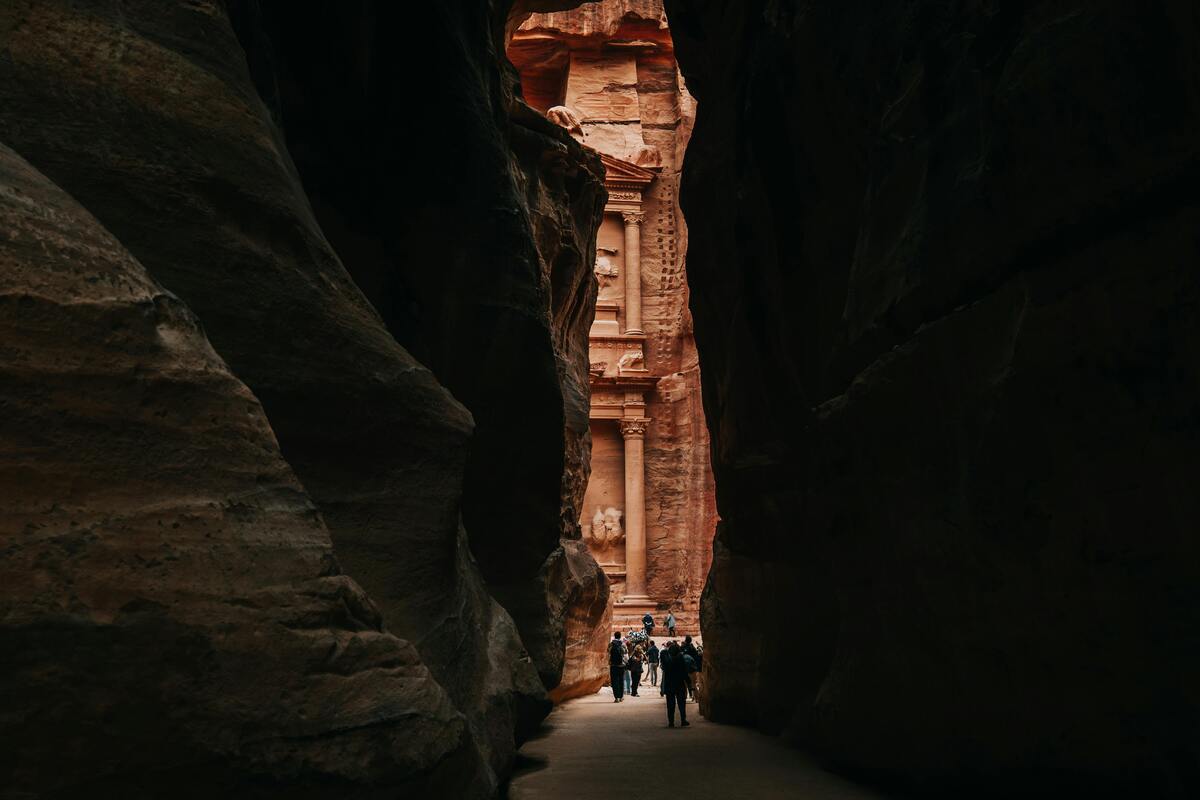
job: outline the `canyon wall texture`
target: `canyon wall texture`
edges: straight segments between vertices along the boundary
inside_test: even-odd
[[[1200,18],[1191,2],[901,3],[668,2],[671,34],[699,113],[684,167],[683,204],[691,233],[688,266],[721,515],[714,566],[702,605],[707,716],[789,734],[836,764],[924,790],[973,787],[957,796],[1083,788],[1098,796],[1193,796],[1200,788],[1200,546],[1195,536],[1200,472],[1200,214],[1193,189],[1200,169]]]
[[[244,8],[238,31],[259,59],[251,66],[261,93],[269,95],[321,227],[391,334],[470,410],[476,425],[463,465],[462,516],[470,544],[490,590],[513,616],[545,686],[557,686],[563,667],[565,608],[583,587],[554,583],[574,573],[558,564],[566,557],[559,540],[578,538],[577,511],[586,477],[587,391],[586,337],[595,290],[590,261],[604,197],[600,161],[522,103],[515,91],[515,73],[503,58],[503,28],[475,4],[361,4],[331,17],[323,8],[280,3]],[[397,46],[396,30],[420,39]],[[364,549],[362,569],[368,569],[374,554]]]
[[[307,191],[308,165],[323,154],[311,143],[328,133],[303,114],[287,49],[317,22],[289,4],[200,2],[77,3],[55,0],[0,8],[0,141],[21,155],[6,153],[5,328],[31,340],[6,338],[4,473],[6,652],[4,726],[6,742],[28,734],[30,746],[7,753],[19,789],[64,797],[101,777],[110,791],[158,792],[182,779],[197,797],[251,781],[262,796],[394,796],[399,789],[426,796],[485,797],[495,793],[521,740],[550,708],[546,690],[561,680],[568,623],[602,625],[608,586],[587,553],[569,555],[586,471],[586,336],[592,242],[603,197],[595,163],[556,128],[517,103],[501,53],[508,8],[480,2],[428,10],[425,46],[443,55],[458,116],[401,158],[338,164],[368,197],[374,180],[415,190],[390,208],[364,210],[364,227],[394,211],[395,239],[358,235],[339,223],[337,198]],[[327,36],[311,53],[326,67],[317,84],[361,88],[334,68],[349,61],[371,68],[368,32],[391,22],[392,4],[367,3],[322,16]],[[413,127],[412,99],[369,94],[354,108],[330,105],[313,113],[380,140]],[[423,294],[387,293],[370,281],[374,264],[395,284],[413,276],[370,248],[428,249],[425,232],[443,235]],[[81,719],[64,764],[53,725]],[[497,486],[520,489],[514,506],[487,507]],[[450,162],[463,168],[440,185],[420,171]],[[507,417],[479,399],[485,384],[519,417]],[[54,286],[29,285],[40,269],[63,273]],[[363,114],[380,114],[390,125],[367,131]],[[375,73],[386,87],[398,77],[384,62]],[[22,216],[46,220],[26,235]],[[294,29],[278,20],[295,9]]]

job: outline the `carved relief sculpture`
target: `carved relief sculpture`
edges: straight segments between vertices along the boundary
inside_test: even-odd
[[[645,370],[644,354],[641,349],[629,351],[621,356],[618,361],[618,370],[622,371],[629,370]]]
[[[546,117],[551,121],[566,129],[571,136],[581,141],[584,136],[581,116],[573,109],[566,106],[555,106],[547,110]]]
[[[585,541],[589,541],[593,548],[600,551],[622,544],[625,538],[625,534],[621,522],[623,512],[615,507],[610,507],[603,510],[598,506],[590,526],[582,526]]]

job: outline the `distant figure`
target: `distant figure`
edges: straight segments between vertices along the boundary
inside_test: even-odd
[[[625,649],[626,657],[624,663],[623,685],[625,694],[628,695],[632,694],[631,675],[629,661],[629,657],[632,651],[632,648],[627,639],[622,639]]]
[[[614,632],[613,639],[610,643],[609,648],[610,682],[615,702],[621,702],[624,696],[625,664],[626,653],[619,632]]]
[[[692,640],[692,636],[686,635],[681,649],[687,666],[688,678],[687,683],[689,699],[695,702],[697,681],[695,676],[699,673],[700,667],[700,658],[699,653]]]
[[[639,697],[638,690],[643,669],[643,657],[640,648],[634,650],[628,661],[628,666],[632,690],[630,694],[635,697]]]
[[[648,612],[643,616],[642,621],[647,638],[651,638],[655,624],[652,615]]]
[[[665,620],[665,625],[668,631],[668,635],[671,637],[675,636],[676,619],[670,611]]]
[[[686,717],[687,677],[687,666],[682,652],[677,643],[672,642],[660,658],[662,670],[662,688],[666,698],[668,723],[668,727],[674,728],[675,711],[677,706],[682,727],[689,727]]]
[[[646,661],[648,666],[650,685],[655,687],[658,682],[658,670],[660,657],[658,648],[655,643],[651,640],[646,656]]]

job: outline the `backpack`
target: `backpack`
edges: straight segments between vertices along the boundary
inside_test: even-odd
[[[620,641],[614,640],[610,645],[609,652],[610,666],[622,666],[624,662],[624,649]]]

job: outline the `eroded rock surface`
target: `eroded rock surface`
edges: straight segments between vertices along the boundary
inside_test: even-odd
[[[481,4],[371,4],[332,17],[319,7],[268,6],[258,28],[270,43],[271,60],[254,73],[264,95],[278,86],[277,112],[319,221],[354,278],[398,341],[422,361],[473,415],[476,429],[463,463],[462,517],[470,544],[489,589],[512,615],[544,685],[554,687],[562,675],[566,599],[581,587],[546,583],[549,575],[564,579],[574,573],[552,568],[561,557],[560,539],[578,539],[578,507],[586,480],[587,388],[586,337],[596,292],[591,267],[603,197],[600,162],[515,95],[515,75],[503,57],[503,20],[487,16]],[[396,46],[397,30],[419,32],[420,45]],[[437,80],[411,80],[436,68]]]
[[[563,517],[584,466],[586,425],[571,427],[571,391],[564,376],[587,371],[568,347],[574,330],[585,328],[589,272],[572,251],[587,253],[591,207],[602,201],[588,163],[549,122],[533,146],[509,145],[506,94],[495,107],[496,50],[461,52],[456,96],[476,103],[462,120],[461,139],[440,163],[456,163],[459,153],[484,152],[483,161],[464,164],[457,182],[411,198],[409,222],[449,219],[461,248],[424,264],[434,280],[425,310],[406,303],[403,295],[381,294],[357,265],[352,278],[320,229],[278,123],[304,130],[305,118],[280,116],[281,93],[296,91],[278,62],[287,39],[274,39],[272,8],[304,18],[292,5],[178,1],[89,6],[62,1],[10,5],[0,12],[0,140],[6,141],[97,217],[154,279],[194,310],[217,352],[260,401],[284,456],[328,527],[339,561],[379,605],[369,624],[412,641],[398,664],[418,674],[433,710],[450,722],[427,736],[418,725],[392,743],[386,730],[364,735],[361,749],[326,749],[331,776],[355,770],[399,788],[407,773],[389,766],[389,746],[408,747],[409,773],[454,774],[450,796],[483,796],[493,792],[512,760],[516,743],[550,708],[544,689],[561,675],[567,604],[551,615],[552,600],[585,594],[588,581],[550,585],[547,565],[562,557]],[[503,37],[499,11],[482,4],[439,8],[446,42],[476,35]],[[506,387],[512,365],[532,360],[530,376],[495,407],[478,406],[476,436],[471,415],[442,384],[472,400],[470,386]],[[333,37],[342,22],[354,27],[364,19],[348,11],[321,16],[325,65],[364,54],[361,39]],[[516,590],[496,592],[531,632],[528,652],[510,615],[488,592],[468,545],[468,535],[478,541],[479,565],[495,570],[508,563]],[[359,182],[387,167],[389,186],[404,185],[412,163],[434,164],[426,149],[385,164],[353,163]],[[338,729],[343,712],[293,689],[313,731]],[[530,214],[552,214],[562,237],[541,257]],[[353,266],[364,262],[331,213],[320,215]],[[489,504],[496,481],[519,489],[518,507]],[[430,339],[412,339],[403,332],[424,328],[443,311],[449,316]],[[239,724],[222,706],[210,714],[213,729]],[[468,209],[438,205],[437,192],[465,198]],[[406,113],[412,100],[399,107],[377,96],[382,113]],[[441,381],[396,340],[418,347]],[[529,207],[544,184],[550,212]],[[480,295],[472,276],[492,279],[492,294]],[[491,215],[491,223],[472,224],[467,209]],[[356,695],[345,701],[369,711],[372,698]],[[528,455],[526,468],[508,464],[513,453]],[[370,607],[357,588],[347,602]],[[157,662],[150,661],[145,678],[158,680]],[[395,4],[377,4],[382,23]],[[69,590],[49,578],[46,592]],[[331,102],[321,112],[334,116],[342,107]],[[234,638],[253,635],[231,623]],[[29,760],[31,774],[49,763]],[[240,42],[227,13],[239,20]],[[564,582],[578,572],[557,570]]]
[[[1002,4],[667,2],[678,57],[700,108],[685,167],[683,204],[691,232],[689,274],[723,524],[703,609],[707,714],[790,732],[838,763],[906,783],[1008,793],[1021,781],[1123,796],[1195,794],[1200,722],[1200,572],[1196,539],[1200,377],[1198,213],[1190,192],[1200,161],[1200,107],[1197,10],[1187,2]]]
[[[290,796],[320,785],[329,797],[384,797],[400,789],[451,797],[478,791],[479,760],[463,718],[410,644],[386,633],[378,611],[354,581],[340,573],[323,520],[282,456],[258,399],[230,373],[183,302],[153,281],[142,267],[90,214],[6,147],[0,146],[0,502],[0,574],[0,630],[4,792],[13,796],[64,797],[94,795],[210,797],[256,784],[259,797]]]

